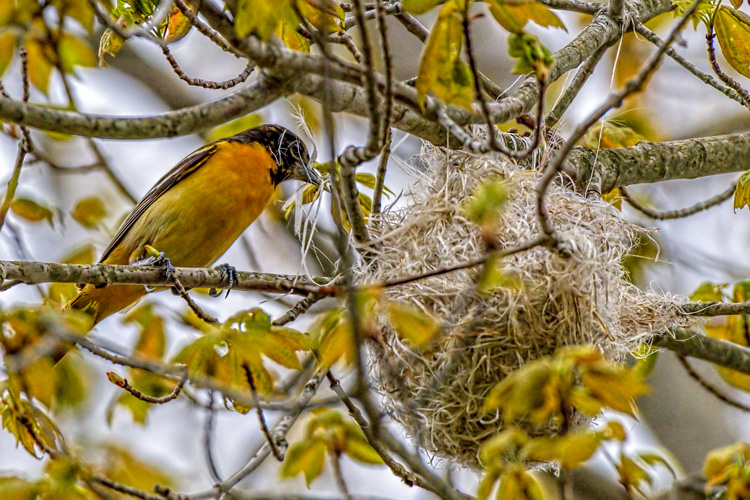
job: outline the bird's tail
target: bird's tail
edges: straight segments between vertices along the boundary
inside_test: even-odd
[[[146,295],[146,288],[141,285],[109,285],[98,288],[88,283],[65,307],[66,311],[68,309],[80,310],[92,316],[93,320],[92,327],[102,320],[118,311],[122,310],[133,304]]]

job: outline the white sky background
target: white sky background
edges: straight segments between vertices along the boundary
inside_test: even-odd
[[[140,457],[159,464],[181,478],[180,491],[189,492],[210,487],[201,438],[205,415],[181,400],[151,410],[148,427],[134,425],[126,410],[118,410],[111,428],[104,423],[104,410],[117,389],[107,382],[104,373],[113,368],[107,363],[86,355],[92,362],[92,381],[98,388],[90,403],[91,411],[85,420],[61,419],[64,433],[71,439],[115,441],[132,447]],[[723,282],[747,278],[749,271],[747,210],[732,214],[730,202],[685,220],[657,223],[625,209],[625,215],[647,227],[658,227],[669,260],[654,270],[652,287],[672,293],[688,294],[704,279]],[[58,261],[79,242],[94,241],[101,251],[129,206],[101,174],[57,176],[39,164],[24,167],[18,194],[54,204],[67,213],[78,199],[96,195],[106,200],[110,211],[106,229],[98,232],[84,230],[66,214],[51,230],[46,224],[17,223],[34,260]],[[653,115],[663,123],[665,137],[683,137],[698,129],[709,135],[706,125],[719,117],[738,114],[742,108],[703,84],[669,60],[651,81]],[[198,136],[144,141],[97,141],[112,166],[135,196],[141,197],[155,181],[184,156],[204,143]],[[127,116],[154,115],[169,108],[141,84],[114,69],[82,70],[75,88],[82,112]],[[221,259],[241,269],[280,273],[297,273],[299,257],[278,242],[286,238],[268,217],[260,218],[246,233],[263,267],[255,270],[238,244]],[[240,466],[260,439],[256,416],[220,412],[213,445],[224,476]],[[190,76],[212,79],[232,78],[242,69],[242,64],[216,49],[200,36],[193,34],[173,48],[173,54]],[[678,208],[703,200],[725,189],[733,176],[720,176],[700,181],[680,181],[634,188],[632,192],[648,194],[660,208]],[[345,459],[343,470],[353,493],[372,493],[393,498],[424,498],[430,495],[418,489],[405,487],[384,468],[363,467]],[[746,420],[709,397],[702,407],[678,406],[666,407],[664,412],[698,411],[710,414],[705,434],[720,431],[718,446],[747,436]],[[478,24],[474,43],[483,52],[479,67],[491,74],[503,75],[502,84],[512,83],[505,57],[494,57],[488,49],[504,51],[504,35],[487,15]],[[565,119],[565,125],[574,124],[603,99],[611,76],[603,63]],[[276,315],[284,308],[256,294],[233,292],[227,301],[200,297],[200,302],[220,317],[233,310],[259,306]],[[40,463],[15,446],[13,437],[0,431],[0,471],[16,471],[32,476],[40,471]],[[243,485],[254,490],[305,490],[303,479],[278,482],[278,466],[272,459]],[[114,316],[96,328],[95,335],[117,345],[131,346],[136,331]],[[678,51],[708,71],[702,33],[685,32],[690,47]],[[13,166],[17,144],[3,135],[0,139],[0,183],[5,184]],[[18,287],[0,296],[0,307],[40,302],[33,287]],[[367,133],[362,120],[347,119],[336,144],[363,143]],[[679,378],[655,386],[655,394],[646,399],[672,400],[663,392],[682,382],[688,395],[702,391],[682,373],[674,372]],[[386,184],[397,193],[407,188],[414,180],[392,161]],[[644,423],[628,423],[635,446],[659,446]],[[294,121],[283,103],[260,111],[266,120],[293,127]],[[558,30],[545,31],[534,29],[553,50],[561,46],[572,37]],[[57,154],[61,164],[78,165],[89,162],[79,154],[71,154],[67,144],[62,144]],[[184,345],[189,338],[173,324],[168,327],[171,354]],[[5,230],[0,237],[0,259],[20,258]],[[316,492],[337,493],[329,470],[311,488]],[[418,151],[418,142],[409,139],[394,153],[406,162]],[[168,67],[158,50],[137,41],[138,49],[156,64]],[[10,77],[19,73],[15,65],[7,74],[3,84],[14,97],[20,95],[19,83]],[[402,65],[416,67],[419,53],[398,49],[397,56]],[[474,492],[475,476],[465,471],[457,475],[458,485],[469,492]],[[204,100],[219,98],[223,92],[191,89]],[[165,292],[155,300],[181,308],[183,304]],[[56,146],[39,134],[35,134],[36,144]],[[566,15],[571,34],[580,28]],[[60,87],[56,84],[52,97],[60,103]],[[362,169],[373,172],[378,162],[372,162]],[[322,161],[328,147],[319,142]],[[299,426],[290,434],[290,441],[298,438]],[[685,467],[692,468],[696,465],[688,459]],[[392,23],[391,34],[401,29]],[[325,382],[320,392],[328,395]],[[19,222],[11,213],[10,221]]]

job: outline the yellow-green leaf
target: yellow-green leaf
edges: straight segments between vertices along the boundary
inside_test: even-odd
[[[341,7],[332,0],[297,0],[297,4],[300,14],[317,29],[325,34],[343,31],[345,13]]]
[[[622,365],[616,365],[607,363],[586,369],[582,375],[582,381],[587,390],[604,404],[613,409],[634,416],[633,409],[633,400],[637,397],[647,393],[650,389],[632,369]]]
[[[695,301],[722,302],[724,297],[723,290],[726,286],[726,284],[716,284],[709,282],[702,282],[699,286],[690,296],[690,300]]]
[[[10,64],[14,55],[16,46],[16,34],[11,30],[6,30],[0,33],[0,77],[2,76]]]
[[[621,454],[620,463],[615,465],[620,477],[620,481],[626,488],[635,490],[641,492],[640,484],[642,483],[651,484],[652,480],[646,471],[631,459]]]
[[[407,12],[413,14],[423,14],[431,10],[442,2],[442,0],[404,0],[402,3],[403,9]]]
[[[517,61],[512,70],[513,73],[519,74],[534,73],[539,80],[546,80],[549,71],[549,67],[553,64],[554,58],[549,50],[539,42],[537,38],[526,33],[511,33],[508,38],[508,52],[511,57],[517,59]]]
[[[327,449],[324,442],[316,440],[311,442],[307,441],[297,441],[290,446],[282,464],[281,473],[281,477],[285,479],[297,476],[298,474],[303,473],[308,487],[322,472],[325,461]]]
[[[742,12],[726,6],[720,6],[715,17],[715,28],[717,37],[723,54],[725,58],[735,70],[744,76],[750,78],[750,16]]]
[[[540,485],[534,477],[523,466],[519,465],[506,472],[502,478],[497,495],[497,500],[545,500],[545,495]]]
[[[529,459],[545,462],[558,461],[563,469],[572,469],[589,459],[596,451],[602,440],[601,434],[590,431],[577,431],[564,436],[554,437],[541,437],[532,439],[524,449]]]
[[[310,53],[310,45],[308,39],[301,35],[297,30],[294,24],[292,25],[285,22],[280,24],[277,30],[277,35],[282,42],[290,49],[306,53]]]
[[[13,212],[20,217],[28,221],[33,222],[47,221],[51,226],[53,223],[53,212],[48,208],[43,206],[32,200],[23,198],[15,198],[12,202],[10,207]]]
[[[282,22],[288,23],[289,28],[298,26],[298,20],[292,5],[293,0],[280,0],[273,2],[266,0],[240,0],[237,7],[237,14],[235,18],[235,30],[241,38],[252,33],[256,34],[261,40],[267,40],[275,33]]]
[[[382,459],[369,443],[362,439],[349,439],[346,444],[345,453],[351,458],[361,463],[373,465],[379,465],[383,463]]]
[[[74,74],[75,66],[92,67],[97,67],[97,57],[93,51],[86,42],[75,36],[63,32],[58,43],[58,52],[62,69],[65,73]]]
[[[561,20],[550,10],[542,4],[534,0],[527,0],[508,2],[501,0],[491,0],[489,3],[489,9],[494,18],[507,30],[514,33],[520,33],[528,21],[532,21],[540,26],[547,27],[556,27],[567,31]]]
[[[31,38],[27,38],[24,43],[27,53],[29,82],[35,87],[47,95],[50,77],[53,69],[53,65],[45,54],[44,47],[38,40]]]
[[[411,304],[400,301],[392,301],[387,304],[387,308],[391,325],[400,337],[418,348],[423,348],[430,344],[438,335],[441,330],[441,324],[436,318],[424,311]]]
[[[101,199],[96,197],[89,197],[81,200],[77,202],[70,215],[80,224],[88,229],[92,229],[98,226],[102,220],[108,214],[105,206]]]
[[[67,17],[74,19],[80,23],[90,34],[93,28],[94,12],[92,7],[88,0],[53,0],[52,3],[61,15],[63,14]]]
[[[350,317],[346,309],[340,308],[331,311],[322,317],[313,328],[312,331],[317,331],[318,335],[317,360],[322,366],[330,367],[340,359],[344,359],[347,364],[353,363],[356,359],[356,346]]]
[[[427,93],[431,92],[447,104],[454,104],[470,109],[475,98],[474,91],[474,79],[470,70],[461,58],[462,52],[463,36],[462,20],[464,5],[458,0],[449,0],[441,9],[421,57],[416,85],[420,106],[424,106]]]
[[[113,30],[111,28],[107,28],[103,33],[100,39],[99,45],[98,56],[99,66],[107,66],[105,55],[115,56],[125,43],[125,40]],[[122,26],[125,24],[118,20],[118,25]]]

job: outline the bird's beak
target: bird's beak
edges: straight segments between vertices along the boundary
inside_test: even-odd
[[[317,186],[321,186],[322,179],[319,174],[315,169],[311,160],[308,164],[304,164],[300,162],[297,163],[294,174],[294,178],[308,183]]]

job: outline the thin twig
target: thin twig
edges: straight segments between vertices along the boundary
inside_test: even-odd
[[[284,460],[284,454],[277,446],[270,433],[261,406],[260,408],[259,400],[253,377],[250,368],[245,364],[243,368],[245,372],[246,379],[250,388],[251,396],[254,402],[261,431],[272,452],[273,456],[280,462]]]
[[[695,371],[685,356],[677,355],[677,358],[690,377],[708,392],[719,400],[728,405],[750,414],[750,407],[742,403],[732,399],[716,387],[705,380],[700,374]]]
[[[733,89],[722,84],[710,75],[702,71],[683,57],[675,50],[670,46],[666,52],[667,55],[707,85],[711,86],[728,97],[747,107],[748,105],[747,100],[745,99]],[[659,46],[664,42],[653,32],[641,23],[635,23],[635,30],[653,44]]]
[[[242,72],[237,77],[223,81],[214,81],[191,77],[184,72],[166,45],[161,47],[164,55],[176,75],[183,81],[189,85],[214,90],[225,90],[236,86],[246,81],[255,69],[249,63]]]
[[[341,468],[340,459],[340,453],[332,453],[331,456],[331,462],[335,479],[338,487],[344,498],[348,500],[352,500],[352,497],[350,493],[342,472]]]
[[[18,150],[14,167],[10,178],[8,182],[4,198],[0,207],[0,230],[1,232],[9,210],[13,201],[26,155],[31,152],[33,148],[27,127],[21,126],[22,137],[18,144]],[[21,45],[19,52],[19,56],[21,60],[21,70],[23,90],[23,102],[27,103],[30,96],[28,70],[28,58],[25,46]]]
[[[750,107],[750,93],[741,86],[740,83],[732,78],[723,71],[718,63],[715,52],[713,41],[716,35],[713,31],[713,27],[712,26],[706,36],[707,52],[712,69],[722,82],[723,82],[737,93],[741,99],[742,104],[746,107]]]
[[[546,127],[550,128],[555,126],[568,108],[576,98],[579,92],[591,75],[608,48],[606,43],[597,49],[580,67],[573,80],[547,116],[545,120]]]
[[[275,443],[280,444],[279,448],[284,454],[286,450],[285,436],[293,424],[308,405],[310,401],[317,391],[320,383],[326,374],[321,370],[317,370],[306,384],[303,390],[298,397],[294,405],[269,432],[271,438]],[[248,463],[219,485],[220,491],[227,492],[248,475],[258,468],[271,453],[271,448],[267,440],[263,444],[253,456]]]
[[[352,401],[348,394],[344,391],[338,379],[330,371],[326,374],[332,391],[337,394],[341,401],[347,408],[350,415],[363,431],[369,443],[382,459],[395,476],[399,477],[407,486],[417,486],[426,490],[436,492],[431,484],[418,475],[408,470],[401,464],[395,460],[385,448],[373,435],[371,427],[359,409]]]
[[[653,219],[658,220],[668,220],[684,218],[706,210],[720,204],[733,196],[736,188],[736,181],[726,190],[706,200],[682,209],[663,211],[652,209],[643,205],[631,196],[628,188],[622,185],[619,189],[620,194],[624,200],[636,210]]]
[[[272,324],[276,326],[283,326],[297,319],[301,315],[308,311],[314,304],[324,297],[315,294],[311,294],[297,302],[294,306],[281,316],[273,321]]]
[[[182,284],[179,279],[174,279],[175,283],[173,289],[177,295],[184,299],[190,308],[196,315],[200,319],[209,324],[214,324],[219,323],[219,320],[215,317],[204,311],[190,296],[188,292]]]
[[[216,484],[220,484],[223,480],[219,471],[218,465],[215,459],[213,451],[213,437],[214,421],[216,414],[214,403],[214,391],[210,390],[208,392],[208,398],[209,402],[206,414],[206,418],[203,430],[203,442],[206,460],[208,465],[209,472],[213,480]]]
[[[609,94],[603,103],[582,122],[576,128],[571,136],[562,146],[552,162],[548,164],[537,185],[537,218],[544,235],[552,238],[556,236],[546,208],[546,191],[562,169],[563,163],[578,141],[601,117],[611,109],[621,106],[625,98],[641,90],[660,62],[666,50],[675,40],[699,5],[701,0],[695,0],[690,7],[674,27],[663,44],[649,58],[643,67],[636,76],[627,81],[621,90]]]
[[[114,491],[143,500],[164,500],[164,497],[159,495],[152,495],[137,488],[122,484],[102,476],[94,475],[91,480]]]
[[[177,398],[180,394],[184,386],[188,379],[187,370],[184,370],[183,375],[173,389],[170,394],[160,397],[149,396],[139,391],[130,385],[126,378],[119,378],[116,380],[111,379],[115,385],[121,388],[129,393],[133,396],[142,401],[153,404],[165,404]]]
[[[244,59],[245,55],[229,43],[210,27],[201,21],[193,10],[189,6],[185,4],[184,0],[174,0],[175,4],[182,13],[198,31],[221,48],[221,49],[234,55],[238,58]]]
[[[372,214],[379,214],[381,211],[381,205],[388,160],[391,152],[392,136],[392,131],[390,127],[386,131],[385,144],[382,150],[376,175],[375,186],[374,186],[371,211]]]

